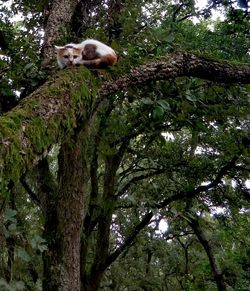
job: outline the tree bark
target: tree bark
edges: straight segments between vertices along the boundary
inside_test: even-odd
[[[105,263],[108,256],[109,247],[110,231],[110,227],[112,220],[112,216],[114,208],[114,194],[115,180],[116,172],[120,162],[122,155],[118,157],[116,155],[107,159],[105,165],[105,169],[103,197],[103,207],[101,215],[99,216],[98,223],[97,237],[95,251],[95,257],[91,268],[90,275],[86,276],[86,280],[83,284],[83,291],[97,291],[99,288],[103,274],[105,270]]]
[[[0,277],[2,278],[6,278],[7,273],[6,275],[5,263],[6,253],[3,251],[6,247],[6,238],[4,234],[4,217],[2,211],[0,211],[0,249],[2,250],[0,253]],[[1,209],[5,203],[3,198],[1,194],[0,199],[0,201]]]
[[[86,112],[85,107],[79,108],[79,104],[90,105],[90,95],[95,98],[92,114],[98,109],[99,105],[108,95],[125,89],[132,86],[142,85],[153,80],[164,80],[176,78],[180,76],[191,76],[223,83],[250,83],[250,66],[236,65],[231,65],[227,63],[209,60],[185,53],[169,56],[168,60],[148,63],[133,70],[128,74],[115,80],[100,83],[99,92],[97,88],[91,88],[91,84],[96,84],[94,76],[86,70],[78,69],[61,71],[36,91],[26,98],[15,108],[0,118],[0,157],[0,175],[7,181],[12,180],[17,181],[23,173],[38,161],[41,157],[46,155],[51,145],[61,141],[71,134],[73,129],[76,125],[76,116],[83,117]],[[41,142],[36,145],[36,141]]]
[[[28,97],[21,101],[17,107],[0,118],[0,175],[3,179],[0,182],[0,186],[5,188],[10,180],[15,182],[19,180],[21,176],[37,164],[39,160],[46,156],[53,144],[59,143],[67,137],[65,136],[70,136],[77,124],[77,119],[87,115],[87,112],[89,92],[85,82],[91,82],[93,77],[88,70],[70,70],[66,71],[61,71]],[[85,93],[81,92],[86,86]]]
[[[50,290],[54,287],[56,291],[56,282],[52,281],[53,276],[55,276],[56,271],[56,267],[58,263],[60,258],[57,252],[59,246],[56,237],[57,224],[58,224],[56,207],[57,203],[57,194],[58,190],[57,185],[54,180],[49,168],[49,164],[47,159],[42,159],[38,164],[36,168],[38,184],[38,188],[39,196],[43,199],[39,199],[40,204],[43,211],[44,219],[44,226],[43,237],[46,241],[48,249],[43,253],[43,265],[44,273],[43,286],[43,290]]]
[[[213,272],[218,291],[226,291],[227,289],[226,284],[224,280],[223,274],[220,269],[219,265],[215,257],[212,249],[205,233],[201,227],[197,218],[192,217],[196,214],[193,214],[188,216],[188,222],[204,249],[206,253],[210,263],[211,268]]]
[[[142,85],[150,81],[159,80],[167,80],[179,77],[187,76],[188,77],[195,77],[206,80],[214,81],[220,83],[235,83],[250,84],[250,65],[233,65],[226,62],[203,58],[190,53],[183,53],[177,53],[166,57],[159,61],[154,61],[144,65],[142,65],[134,69],[130,73],[119,78],[115,81],[106,82],[102,87],[100,92],[102,96],[111,94],[117,91],[125,89],[131,86],[135,86]]]
[[[54,47],[61,38],[66,35],[67,31],[66,30],[71,21],[74,12],[78,1],[76,0],[54,0],[51,8],[48,12],[49,14],[44,33],[44,40],[42,50],[42,55],[41,57],[43,61],[42,64],[42,68],[48,67],[55,58]]]
[[[46,254],[46,261],[47,268],[45,272],[44,290],[49,291],[70,291],[68,290],[80,291],[81,282],[80,277],[80,250],[81,246],[80,241],[84,217],[84,207],[86,184],[88,174],[85,157],[86,142],[87,132],[86,134],[87,127],[62,144],[59,156],[59,188],[56,199],[56,203],[47,208],[48,212],[47,224],[45,228],[49,234],[55,237],[49,237],[48,255]]]
[[[57,209],[58,215],[58,225],[61,243],[60,246],[62,256],[62,260],[60,268],[60,290],[71,290],[80,291],[80,240],[84,216],[84,202],[86,187],[87,173],[87,169],[84,150],[84,145],[81,143],[85,141],[84,135],[87,133],[83,130],[80,135],[74,140],[68,141],[62,145],[59,160],[59,200]]]
[[[52,145],[56,143],[62,143],[60,159],[60,171],[58,196],[48,208],[47,227],[53,227],[55,235],[54,241],[51,246],[52,256],[49,263],[51,266],[56,265],[54,272],[49,273],[47,282],[55,282],[53,286],[49,285],[46,290],[80,290],[80,237],[84,215],[84,198],[87,170],[83,147],[88,134],[86,130],[79,129],[83,122],[86,124],[97,111],[101,102],[110,94],[123,90],[131,86],[143,85],[149,81],[175,78],[181,76],[192,76],[222,82],[235,82],[250,83],[250,67],[246,66],[230,65],[185,54],[176,54],[163,61],[154,62],[138,67],[128,74],[113,81],[99,82],[98,87],[94,87],[96,82],[94,75],[87,70],[82,68],[62,71],[20,103],[17,107],[0,118],[0,174],[2,187],[6,187],[10,180],[18,181],[25,172],[38,162],[40,158],[46,155]],[[152,213],[148,214],[139,226],[135,229],[134,233],[118,251],[108,256],[109,234],[109,228],[112,217],[112,208],[108,213],[104,213],[98,227],[98,239],[96,259],[89,280],[96,286],[92,291],[98,289],[101,277],[105,269],[125,248],[129,246],[139,231],[150,221]],[[155,207],[162,208],[172,201],[186,197],[193,196],[216,186],[228,168],[224,168],[214,181],[206,186],[201,186],[191,193],[178,193]],[[106,183],[106,190],[104,197],[108,202],[112,202],[114,191],[113,178],[109,177]],[[111,170],[116,172],[119,162]],[[51,225],[54,216],[54,225]]]

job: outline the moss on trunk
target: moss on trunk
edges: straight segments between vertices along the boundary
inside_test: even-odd
[[[94,86],[98,85],[92,73],[83,68],[81,69],[76,69],[61,71],[28,97],[20,102],[20,104],[11,111],[1,117],[0,124],[0,174],[2,186],[6,185],[9,180],[17,181],[21,175],[37,163],[38,160],[46,154],[52,145],[66,139],[66,136],[70,136],[77,125],[78,118],[82,120],[89,114],[90,108],[90,100],[96,96],[97,90],[94,90]],[[92,88],[91,93],[89,88]]]

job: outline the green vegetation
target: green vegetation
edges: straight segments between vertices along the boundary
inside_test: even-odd
[[[0,6],[0,246],[0,290],[88,291],[103,290],[127,291],[140,290],[148,291],[183,290],[248,290],[250,283],[250,239],[248,234],[250,201],[249,182],[250,141],[249,130],[250,83],[245,80],[249,74],[249,8],[246,1],[210,1],[204,9],[198,9],[192,1],[73,1],[14,1],[8,6],[4,1]],[[96,38],[113,47],[119,55],[118,65],[105,70],[91,71],[83,67],[58,70],[54,59],[43,65],[51,46],[46,36],[51,32],[52,44],[64,44],[68,42],[78,42],[87,37]],[[185,61],[181,62],[186,68],[179,78],[170,69],[173,64],[179,69],[178,54],[194,53],[195,78]],[[240,75],[243,80],[228,83],[224,68],[232,69],[229,80]],[[212,20],[213,9],[223,13],[223,19]],[[12,18],[19,11],[23,19],[16,23]],[[217,64],[214,81],[209,76]],[[53,16],[54,11],[61,16],[59,20]]]

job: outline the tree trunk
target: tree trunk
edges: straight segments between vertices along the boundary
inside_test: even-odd
[[[138,67],[128,74],[115,80],[108,81],[101,83],[99,88],[95,87],[90,93],[92,81],[96,84],[95,79],[92,74],[86,70],[76,69],[61,71],[28,97],[23,100],[12,110],[0,118],[0,135],[2,146],[0,148],[0,176],[2,176],[4,183],[0,180],[0,188],[8,183],[11,179],[15,182],[19,180],[20,176],[37,163],[41,156],[45,156],[49,147],[67,137],[76,124],[76,115],[84,116],[84,108],[79,111],[79,104],[83,103],[87,105],[86,101],[89,96],[96,97],[93,109],[93,115],[100,103],[109,95],[127,88],[144,84],[151,81],[160,80],[168,80],[183,76],[190,76],[225,83],[234,83],[238,82],[247,84],[250,83],[250,67],[241,65],[230,65],[226,63],[203,59],[187,53],[185,54],[176,54],[162,61],[156,61]],[[11,125],[12,123],[16,124],[15,129]]]
[[[112,157],[113,158],[107,158],[106,165],[104,181],[103,200],[103,207],[101,215],[99,217],[95,254],[94,262],[93,262],[89,276],[86,277],[86,282],[83,282],[83,291],[97,291],[99,288],[103,274],[105,270],[105,263],[108,256],[109,245],[110,233],[110,227],[112,220],[112,216],[114,204],[114,191],[115,177],[116,171],[121,159]]]
[[[85,143],[86,131],[82,130],[75,137],[62,144],[59,156],[59,187],[56,205],[51,203],[47,208],[48,214],[46,228],[49,233],[53,233],[54,237],[50,239],[47,261],[48,269],[44,272],[47,277],[45,280],[44,290],[49,291],[80,291],[80,239],[82,230],[84,215],[84,196],[86,184],[87,171],[85,157]]]
[[[42,67],[45,68],[50,65],[52,60],[55,60],[54,53],[54,46],[59,43],[55,43],[60,40],[63,36],[65,36],[67,32],[67,28],[70,22],[76,7],[78,0],[56,0],[52,1],[52,5],[51,9],[47,13],[49,14],[45,29],[44,41],[42,49]]]
[[[191,227],[199,240],[205,251],[207,255],[213,272],[217,287],[218,291],[226,291],[227,289],[224,279],[223,274],[220,269],[219,264],[218,264],[214,255],[212,249],[208,240],[205,233],[200,226],[198,219],[193,219],[193,213],[191,217],[189,214],[188,222]]]

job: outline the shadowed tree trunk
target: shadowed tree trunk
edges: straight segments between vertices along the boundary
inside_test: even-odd
[[[88,145],[87,138],[90,119],[99,111],[99,106],[108,95],[132,86],[142,85],[153,80],[172,79],[181,76],[193,76],[220,82],[236,82],[249,83],[250,70],[248,66],[229,65],[224,63],[205,59],[187,54],[178,54],[171,56],[167,59],[143,65],[116,80],[103,82],[99,79],[98,88],[91,88],[92,84],[96,84],[94,75],[83,69],[66,70],[59,73],[24,100],[16,107],[1,118],[0,131],[2,147],[0,147],[0,174],[5,182],[11,180],[18,181],[23,174],[45,156],[53,144],[61,143],[59,189],[54,201],[49,206],[47,213],[51,211],[54,215],[48,215],[47,227],[55,228],[54,232],[50,229],[55,235],[51,239],[47,265],[55,266],[54,273],[47,273],[46,290],[80,290],[80,239],[84,216],[84,198],[87,173],[85,151]],[[149,223],[154,213],[149,212],[135,228],[130,237],[112,254],[108,254],[110,225],[112,216],[112,206],[99,217],[98,232],[98,237],[94,262],[91,271],[83,285],[89,282],[89,291],[97,290],[105,270],[126,248],[130,246],[137,234]],[[222,168],[215,180],[208,185],[201,186],[189,193],[178,193],[156,205],[158,209],[166,206],[173,201],[186,197],[190,197],[214,187],[220,182],[222,177],[235,163],[237,156],[229,164]],[[112,205],[113,201],[115,174],[120,161],[123,155],[119,153],[116,161],[107,163],[107,169],[104,187],[104,199]],[[114,164],[108,168],[109,163]],[[15,124],[14,129],[11,124]]]
[[[106,262],[109,255],[110,228],[112,220],[112,215],[114,210],[116,197],[114,196],[115,190],[116,176],[116,172],[119,166],[122,159],[124,153],[129,143],[129,140],[123,143],[118,151],[115,155],[106,158],[105,165],[105,170],[103,188],[103,207],[100,215],[98,218],[98,222],[97,237],[95,249],[95,255],[91,269],[89,274],[85,273],[84,276],[85,281],[82,284],[82,289],[85,291],[96,291],[99,289],[101,281],[103,274],[107,267]]]
[[[163,198],[150,207],[146,206],[140,221],[131,226],[131,231],[112,252],[110,246],[110,228],[112,224],[112,216],[116,208],[117,199],[130,190],[130,185],[164,171],[157,171],[133,178],[118,191],[116,181],[124,154],[129,146],[130,139],[138,136],[130,133],[113,146],[109,144],[112,153],[103,151],[100,159],[103,164],[98,165],[100,147],[98,143],[93,147],[92,141],[99,138],[97,129],[102,104],[110,102],[113,93],[118,103],[127,97],[121,94],[132,87],[142,87],[152,81],[163,80],[174,80],[179,77],[192,77],[224,83],[250,83],[250,67],[205,59],[185,52],[180,52],[140,66],[113,79],[111,74],[118,76],[119,72],[126,70],[122,65],[118,70],[112,68],[103,74],[95,74],[83,68],[67,69],[54,74],[49,81],[35,91],[10,112],[1,118],[0,127],[0,190],[7,188],[8,184],[18,182],[26,173],[35,167],[39,173],[41,197],[35,196],[42,209],[44,216],[44,235],[48,249],[43,254],[44,271],[43,276],[43,291],[97,291],[100,286],[105,270],[126,250],[132,245],[136,237],[150,222],[155,213],[151,210],[164,208],[174,201],[189,198],[217,187],[221,180],[234,166],[238,157],[233,158],[225,167],[227,156],[216,176],[207,186],[201,185],[187,191],[173,192],[171,197]],[[46,2],[50,7],[44,29],[44,36],[41,54],[41,69],[49,73],[55,63],[54,45],[66,44],[73,30],[77,36],[86,34],[89,22],[102,17],[104,10],[107,15],[104,26],[110,43],[123,38],[123,13],[125,1],[119,0],[110,0],[106,1],[96,0],[55,0]],[[218,290],[226,291],[224,279],[206,235],[200,226],[198,220],[191,220],[190,224],[207,254],[213,271]],[[47,157],[48,153],[55,144],[59,145],[60,152],[57,158],[59,167],[57,180],[51,174]],[[11,280],[12,262],[14,255],[14,243],[9,239],[9,281]],[[152,256],[149,252],[146,275],[150,273],[149,266]],[[174,12],[173,20],[178,21],[179,8]],[[97,35],[101,36],[100,23],[95,26]],[[186,248],[186,275],[188,270],[188,253]],[[0,197],[1,203],[4,207],[5,201]],[[95,128],[92,133],[90,128],[94,124]],[[0,245],[3,245],[2,238],[0,234]],[[145,21],[138,18],[135,22]],[[87,240],[93,236],[94,240]],[[0,216],[0,222],[4,217]]]
[[[224,279],[223,274],[215,257],[211,246],[205,233],[201,227],[198,220],[198,217],[194,218],[194,214],[188,216],[188,222],[204,249],[206,253],[210,263],[211,268],[213,272],[218,291],[226,291],[227,289]]]
[[[86,182],[88,174],[85,157],[86,139],[88,135],[83,128],[79,133],[61,145],[59,157],[59,187],[56,199],[56,203],[52,204],[47,210],[51,210],[54,215],[50,215],[47,219],[46,228],[48,233],[55,235],[49,238],[49,249],[46,258],[47,269],[45,269],[45,275],[44,290],[53,291],[57,290],[64,291],[73,290],[80,291],[80,239],[83,225],[84,215],[84,201],[86,189]]]
[[[100,104],[107,96],[116,92],[124,90],[132,86],[139,86],[151,81],[173,79],[182,76],[192,76],[203,79],[224,83],[242,83],[246,84],[250,83],[250,66],[234,65],[198,57],[185,53],[183,54],[175,54],[162,61],[151,62],[136,68],[129,73],[115,80],[109,81],[105,81],[100,80],[98,87],[92,88],[91,84],[96,84],[95,76],[87,70],[77,69],[67,70],[61,71],[28,97],[23,100],[11,111],[1,117],[0,130],[2,146],[0,149],[0,158],[2,162],[0,165],[0,173],[6,181],[13,180],[17,180],[29,169],[38,163],[39,159],[47,155],[48,151],[52,145],[64,139],[71,134],[77,123],[77,117],[82,118],[88,113],[84,105],[79,108],[79,104],[91,106],[90,96],[94,101],[92,108],[92,115],[96,113]],[[18,122],[13,130],[9,132],[6,131],[17,118]],[[41,141],[41,144],[36,143],[36,140]],[[11,158],[13,154],[14,159]]]
[[[14,262],[15,248],[15,239],[12,234],[10,236],[6,238],[6,244],[8,257],[7,261],[6,280],[7,282],[11,282],[13,279]],[[9,183],[9,191],[11,192],[10,201],[10,205],[11,209],[16,210],[15,201],[15,197],[16,195],[14,187],[14,183]],[[6,228],[8,228],[8,225],[6,225]]]

